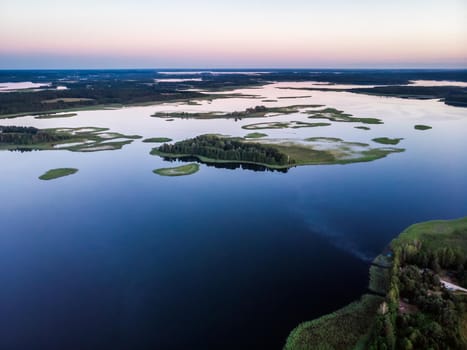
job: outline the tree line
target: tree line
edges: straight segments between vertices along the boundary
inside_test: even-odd
[[[277,166],[289,165],[295,163],[288,156],[273,147],[256,143],[245,142],[237,139],[223,138],[212,135],[202,135],[197,137],[172,144],[163,144],[157,150],[165,154],[182,155],[187,155],[200,156],[212,159],[219,160],[237,162],[251,162]]]
[[[0,126],[0,144],[17,145],[30,145],[35,144],[61,141],[69,139],[72,136],[65,134],[61,134],[38,129],[33,127],[7,126]]]
[[[450,247],[441,247],[433,248],[424,246],[420,241],[415,240],[397,245],[393,250],[393,264],[390,271],[390,286],[384,303],[377,317],[369,345],[369,350],[388,350],[401,349],[405,350],[420,349],[430,349],[439,350],[460,349],[465,346],[460,333],[462,318],[467,305],[467,299],[461,295],[455,295],[447,290],[441,283],[438,274],[442,268],[456,271],[457,276],[464,275],[466,260],[461,251]],[[400,300],[405,302],[411,310],[400,310]]]

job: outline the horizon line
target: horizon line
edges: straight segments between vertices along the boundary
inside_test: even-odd
[[[293,70],[306,71],[315,70],[319,71],[334,70],[344,71],[365,70],[392,70],[396,71],[407,70],[423,70],[427,71],[442,70],[467,70],[467,66],[463,67],[409,67],[357,67],[353,68],[347,67],[328,67],[324,68],[314,67],[305,68],[291,67],[273,68],[275,67],[237,68],[228,67],[222,68],[215,68],[205,67],[201,68],[197,67],[181,68],[171,67],[112,67],[104,68],[80,67],[75,68],[71,67],[67,68],[0,68],[0,71],[36,71],[43,70],[41,71],[70,70],[92,70],[96,71],[101,70],[101,71],[110,70],[147,70],[170,71],[227,71],[265,71],[263,72],[272,71],[284,71]]]

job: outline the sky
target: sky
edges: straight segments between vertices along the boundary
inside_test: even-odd
[[[0,69],[75,68],[467,68],[467,0],[393,0],[389,1],[371,0],[234,0],[230,1],[218,0],[79,0],[0,0]]]

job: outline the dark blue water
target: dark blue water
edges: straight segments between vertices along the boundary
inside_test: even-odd
[[[414,222],[440,218],[453,218],[466,215],[467,162],[463,158],[449,157],[458,146],[453,143],[435,157],[407,152],[374,162],[349,165],[300,167],[284,173],[220,169],[202,166],[200,172],[192,176],[175,178],[160,177],[151,173],[162,161],[148,155],[147,146],[135,145],[121,151],[90,154],[72,154],[68,152],[36,152],[25,154],[0,153],[1,172],[0,177],[0,349],[280,349],[289,332],[299,323],[340,308],[366,291],[369,262],[399,232]],[[50,182],[40,182],[36,177],[50,167],[71,165],[81,169],[76,175]],[[436,143],[425,146],[428,153],[438,149]]]

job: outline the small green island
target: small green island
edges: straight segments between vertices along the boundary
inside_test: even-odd
[[[199,164],[195,163],[190,163],[190,164],[179,166],[178,167],[164,168],[153,170],[154,173],[163,176],[179,176],[190,175],[195,173],[199,171]]]
[[[154,137],[152,138],[148,138],[143,140],[142,142],[147,143],[160,143],[171,142],[172,140],[171,138],[163,137]]]
[[[48,171],[39,177],[40,180],[51,180],[67,176],[72,175],[78,172],[78,169],[72,168],[58,168],[56,169],[52,169]]]
[[[271,169],[285,169],[301,165],[334,164],[344,164],[371,161],[385,157],[390,154],[404,151],[404,149],[387,147],[383,148],[372,148],[366,143],[347,142],[337,138],[310,138],[301,142],[280,139],[276,140],[250,140],[242,138],[230,137],[208,134],[210,135],[201,135],[194,138],[181,141],[171,144],[166,143],[158,147],[152,149],[151,154],[168,159],[178,159],[183,161],[195,158],[201,162],[209,164],[221,163],[244,164],[253,164]]]
[[[57,113],[53,114],[39,114],[33,118],[38,119],[50,119],[63,118],[67,118],[74,117],[78,115],[77,113]]]
[[[366,130],[367,131],[372,129],[366,126],[355,126],[354,128],[362,130]]]
[[[277,98],[279,99],[296,99],[309,98],[313,97],[310,95],[306,95],[302,96],[283,96]]]
[[[256,132],[251,132],[253,133],[248,133],[248,134],[244,136],[244,138],[249,139],[253,139],[267,137],[268,135],[264,133]]]
[[[377,143],[388,145],[395,145],[399,144],[402,139],[403,141],[403,138],[394,138],[382,137],[378,137],[371,140]]]
[[[77,152],[91,152],[111,150],[117,150],[141,137],[137,135],[124,135],[119,133],[111,132],[106,128],[89,127],[67,128],[39,129],[34,127],[12,126],[0,126],[0,150],[18,151],[22,152],[36,150],[67,150]]]
[[[287,339],[284,350],[340,349],[344,350],[417,349],[435,349],[452,350],[467,349],[467,217],[448,221],[442,220],[424,222],[410,226],[394,239],[383,253],[375,258],[370,269],[369,293],[364,295],[361,299],[337,311],[314,320],[302,323],[292,331]]]
[[[416,125],[415,124],[414,129],[423,131],[426,130],[432,129],[432,127],[431,126],[419,124],[420,125]]]

